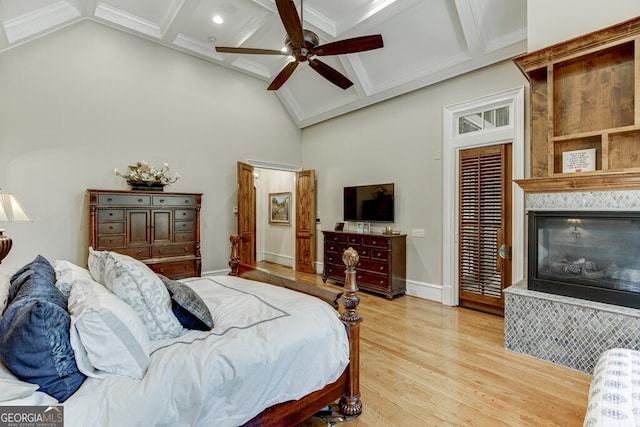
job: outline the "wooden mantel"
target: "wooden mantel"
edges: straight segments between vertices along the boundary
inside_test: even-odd
[[[608,191],[621,190],[640,189],[640,171],[626,172],[591,173],[559,174],[556,176],[514,180],[526,193],[541,193],[564,192],[591,191]]]

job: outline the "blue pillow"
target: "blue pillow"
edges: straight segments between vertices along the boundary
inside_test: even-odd
[[[200,296],[190,287],[180,282],[169,279],[165,276],[159,275],[166,287],[171,298],[172,310],[177,319],[184,328],[205,331],[210,331],[213,327],[213,319],[208,308]]]
[[[0,357],[6,366],[21,380],[39,385],[39,391],[47,393],[62,403],[77,390],[86,378],[78,369],[70,342],[70,319],[64,296],[55,286],[55,273],[52,266],[45,258],[38,256],[35,260],[24,267],[13,276],[10,291],[12,297],[0,321]]]

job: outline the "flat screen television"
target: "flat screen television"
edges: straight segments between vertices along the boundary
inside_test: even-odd
[[[348,187],[344,187],[344,221],[394,222],[394,183],[385,184],[365,185]]]

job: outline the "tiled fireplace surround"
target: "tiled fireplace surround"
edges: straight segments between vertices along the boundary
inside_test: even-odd
[[[640,310],[529,290],[528,291],[526,279],[511,286],[505,290],[504,344],[505,348],[591,374],[598,359],[605,350],[615,347],[621,347],[640,350]],[[600,210],[623,211],[640,210],[640,190],[561,192],[545,193],[527,193],[525,201],[527,211],[532,210]]]

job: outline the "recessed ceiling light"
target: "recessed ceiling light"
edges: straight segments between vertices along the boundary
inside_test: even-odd
[[[215,15],[212,19],[214,23],[218,24],[222,24],[224,21],[222,17],[218,15]]]

